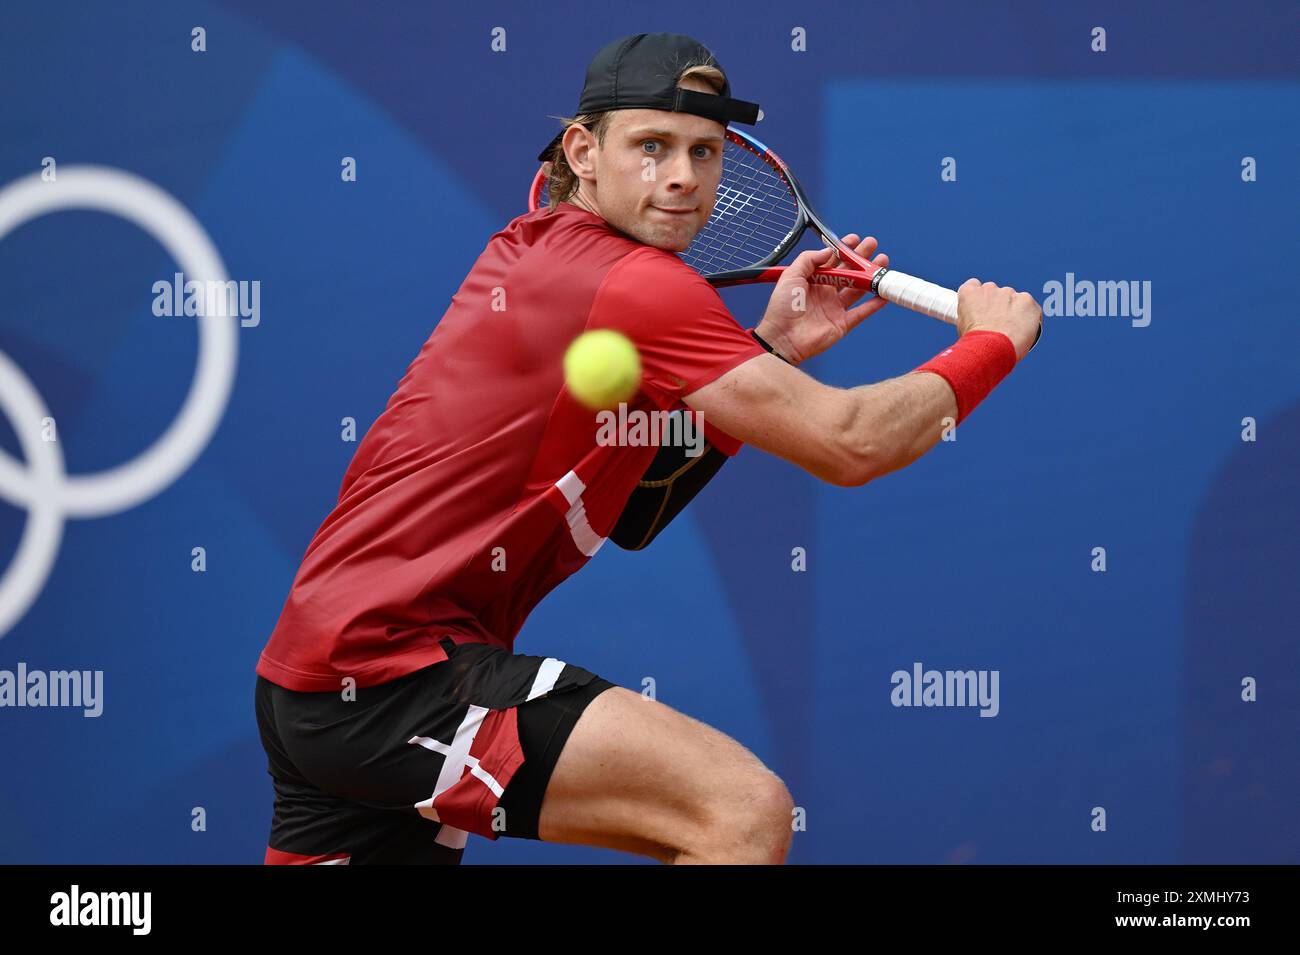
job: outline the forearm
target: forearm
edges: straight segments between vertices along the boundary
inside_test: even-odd
[[[957,420],[957,402],[953,390],[945,380],[937,374],[922,371],[847,390],[852,410],[846,435],[851,446],[857,449],[865,471],[863,483],[907,466],[935,445],[942,438],[945,427],[951,427]]]

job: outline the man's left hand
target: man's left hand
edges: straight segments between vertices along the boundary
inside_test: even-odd
[[[810,284],[808,280],[818,268],[836,268],[842,265],[833,248],[806,251],[797,256],[775,287],[764,316],[755,330],[781,355],[795,365],[820,353],[842,338],[862,321],[886,305],[886,301],[873,295],[866,303],[854,307],[866,292],[854,287],[841,288],[829,285]],[[876,252],[877,240],[870,236],[860,240],[856,233],[843,236],[844,244],[868,260]],[[881,252],[871,261],[887,267],[889,257]]]

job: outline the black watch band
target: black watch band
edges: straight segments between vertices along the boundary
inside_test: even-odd
[[[753,328],[749,330],[752,336],[767,352],[772,354],[789,364],[794,364],[779,353],[766,341],[758,334],[756,328]]]

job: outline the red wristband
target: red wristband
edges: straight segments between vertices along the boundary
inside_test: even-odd
[[[955,344],[916,369],[912,373],[925,371],[937,374],[947,381],[956,396],[958,410],[957,423],[963,421],[970,413],[1014,367],[1017,362],[1015,347],[1009,337],[999,332],[988,330],[972,330],[963,335]]]

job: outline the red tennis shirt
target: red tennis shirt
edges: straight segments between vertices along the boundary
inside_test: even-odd
[[[588,328],[613,328],[628,336],[640,352],[644,378],[628,412],[684,408],[681,398],[764,351],[732,318],[714,288],[675,255],[637,242],[593,214],[567,203],[519,216],[492,237],[382,412],[362,440],[342,481],[338,501],[310,542],[278,621],[256,667],[257,674],[292,691],[334,691],[347,676],[362,687],[386,682],[447,658],[438,641],[492,643],[509,649],[532,607],[597,553],[658,448],[599,443],[597,417],[574,400],[563,386],[562,357],[571,340]],[[742,443],[705,423],[705,437],[717,449],[734,456]]]

